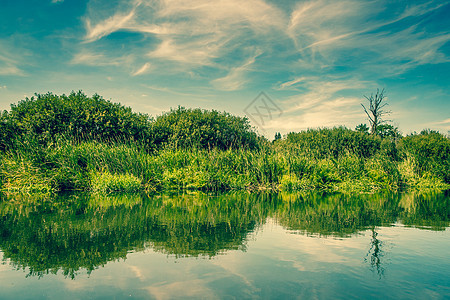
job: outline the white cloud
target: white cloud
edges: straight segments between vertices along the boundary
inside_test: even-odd
[[[92,42],[97,40],[112,33],[126,27],[127,23],[131,21],[135,14],[135,10],[133,10],[127,14],[117,14],[112,16],[105,20],[94,25],[91,24],[91,20],[87,18],[86,23],[87,33],[85,38],[87,42]]]
[[[61,3],[65,1],[63,0],[53,0],[50,2],[55,4],[56,3]]]
[[[443,28],[441,32],[429,34],[423,26],[418,26],[423,20],[423,16],[440,8],[442,4],[430,2],[422,4],[395,4],[395,10],[391,10],[392,3],[388,1],[327,0],[301,1],[291,9],[281,8],[282,4],[260,0],[220,0],[216,1],[196,0],[115,1],[113,5],[107,1],[90,1],[85,19],[86,32],[82,49],[71,62],[94,66],[112,66],[125,67],[130,77],[151,73],[166,76],[183,76],[198,85],[200,81],[220,91],[233,91],[243,89],[254,79],[254,75],[269,78],[275,67],[280,72],[273,76],[274,83],[279,82],[275,89],[288,93],[297,90],[300,94],[286,99],[286,119],[295,114],[301,114],[295,122],[299,126],[312,126],[320,121],[324,124],[348,123],[355,119],[356,110],[346,110],[349,106],[360,105],[356,98],[345,97],[345,91],[358,91],[376,88],[378,79],[401,74],[420,65],[448,62],[449,58],[441,50],[443,45],[450,41],[450,30]],[[120,50],[98,47],[106,36],[118,31],[132,32],[138,43],[128,42]],[[185,94],[180,87],[162,88],[156,86],[155,90],[178,95]],[[249,53],[249,49],[264,49],[264,55]],[[353,76],[359,80],[347,80]]]
[[[321,0],[319,1],[309,1],[299,3],[296,8],[291,14],[289,24],[287,28],[287,33],[295,42],[299,49],[304,49],[318,44],[327,43],[337,40],[354,31],[353,24],[361,24],[362,17],[368,8],[366,4],[360,1],[341,1]],[[375,7],[371,7],[372,13],[376,13],[380,10]]]
[[[360,104],[363,100],[363,97],[346,96],[341,94],[350,91],[355,92],[359,94],[368,87],[375,87],[374,83],[359,80],[355,78],[341,80],[331,77],[325,78],[304,76],[281,84],[279,88],[291,89],[297,86],[301,87],[302,91],[298,94],[290,97],[283,101],[283,107],[285,108],[281,117],[273,119],[263,126],[265,130],[279,130],[287,132],[304,130],[308,128],[327,127],[331,127],[345,124],[352,126],[363,121],[364,117]]]
[[[10,75],[23,76],[25,75],[25,72],[21,69],[19,67],[19,61],[16,57],[16,55],[12,54],[12,50],[5,49],[0,48],[0,75],[4,75],[6,76]]]
[[[298,50],[302,55],[302,65],[312,70],[322,67],[338,65],[352,55],[354,60],[364,63],[351,67],[359,72],[371,72],[381,76],[401,74],[410,69],[423,64],[448,62],[449,58],[443,53],[439,49],[450,40],[450,30],[444,29],[439,33],[430,34],[424,31],[423,26],[418,26],[422,20],[415,18],[434,11],[443,5],[430,2],[424,4],[410,5],[396,12],[386,13],[389,8],[388,3],[380,2],[367,2],[347,0],[343,1],[320,0],[312,2],[301,2],[291,14],[290,22],[286,32],[294,41]]]
[[[11,75],[24,76],[25,74],[23,71],[16,66],[9,64],[5,64],[1,62],[0,63],[0,75],[8,76]]]
[[[214,30],[217,28],[224,28],[231,25],[245,23],[249,25],[255,30],[263,30],[272,26],[281,27],[284,22],[278,9],[262,0],[250,0],[246,1],[234,0],[208,1],[209,0],[193,0],[188,2],[181,0],[166,0],[161,2],[161,9],[157,14],[162,17],[169,17],[178,16],[187,17],[199,25],[216,25],[211,28],[204,28],[201,30]]]
[[[74,56],[71,62],[73,64],[80,64],[92,66],[128,66],[132,59],[130,56],[118,57],[107,57],[106,55],[89,51],[82,51]]]
[[[403,12],[400,16],[399,19],[404,19],[408,17],[415,16],[419,16],[423,15],[440,8],[449,3],[440,3],[436,4],[434,1],[430,1],[425,3],[415,5],[407,6]]]
[[[444,134],[448,134],[450,138],[450,118],[448,118],[440,121],[432,122],[424,124],[424,127],[434,129]]]
[[[439,121],[434,124],[450,124],[450,118],[440,121]]]
[[[274,30],[283,31],[286,22],[282,12],[276,7],[261,0],[251,0],[247,1],[229,0],[214,1],[202,0],[185,1],[177,0],[162,0],[160,1],[135,1],[129,2],[121,1],[115,6],[107,6],[98,1],[90,3],[88,14],[85,18],[86,29],[85,42],[95,42],[117,31],[137,32],[143,35],[153,37],[149,41],[146,52],[144,47],[130,53],[136,61],[141,61],[140,53],[147,53],[147,57],[152,59],[152,71],[159,72],[178,70],[178,73],[188,74],[194,68],[206,66],[222,69],[222,65],[216,62],[236,50],[241,57],[225,67],[231,71],[229,75],[232,80],[234,70],[235,77],[242,73],[239,67],[246,53],[239,53],[245,43],[250,43],[249,38],[263,41],[268,38],[275,39]],[[235,89],[231,86],[225,87],[227,80],[225,77],[221,85],[228,89]]]
[[[142,67],[132,74],[132,76],[142,75],[143,74],[147,73],[151,66],[149,62],[145,63]]]
[[[359,90],[372,85],[370,82],[361,81],[357,79],[337,80],[331,77],[325,78],[312,77],[308,78],[304,77],[302,81],[303,83],[303,87],[306,91],[300,94],[288,98],[285,102],[284,107],[291,107],[284,111],[288,113],[312,108],[325,105],[330,101],[336,98],[336,93],[348,90]]]
[[[263,52],[257,50],[257,53],[240,66],[232,68],[226,76],[210,81],[215,87],[221,90],[230,91],[238,90],[244,86],[247,81],[246,76],[245,76],[255,62],[256,58]]]
[[[150,86],[148,86],[148,85],[144,87],[146,87],[150,89],[155,91],[167,93],[176,95],[185,96],[196,96],[195,94],[191,94],[179,92],[173,90],[166,87]]]
[[[148,53],[148,56],[154,58],[159,58],[174,61],[185,64],[192,65],[212,65],[211,59],[218,57],[219,46],[215,38],[208,38],[200,39],[190,42],[185,42],[177,43],[174,39],[168,38],[163,40],[156,50]]]
[[[289,81],[285,82],[280,85],[278,89],[283,90],[283,89],[287,89],[291,88],[295,86],[299,83],[301,83],[308,79],[306,78],[308,77],[302,76]]]

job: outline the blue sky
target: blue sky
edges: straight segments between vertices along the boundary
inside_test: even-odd
[[[131,107],[136,111],[156,116],[178,105],[225,111],[242,116],[247,112],[260,133],[272,137],[275,132],[285,133],[311,128],[344,125],[350,128],[367,121],[360,103],[366,103],[364,96],[375,92],[377,88],[385,88],[391,114],[388,118],[405,134],[425,128],[437,129],[446,134],[450,132],[450,1],[389,1],[319,0],[315,1],[223,0],[163,0],[159,1],[145,0],[0,0],[0,109],[9,109],[9,105],[37,93],[51,92],[59,94],[82,90],[89,95],[96,94]],[[264,91],[278,110],[262,122],[252,113],[262,104],[252,100]]]

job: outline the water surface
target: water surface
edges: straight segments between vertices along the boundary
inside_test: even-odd
[[[445,194],[416,195],[412,194],[386,194],[357,196],[283,193],[278,194],[250,193],[233,193],[216,196],[195,193],[178,195],[99,195],[75,194],[53,197],[8,196],[0,204],[0,299],[90,299],[130,298],[171,299],[175,298],[210,299],[257,298],[270,299],[303,298],[333,299],[366,298],[411,299],[450,299],[450,267],[449,196]]]

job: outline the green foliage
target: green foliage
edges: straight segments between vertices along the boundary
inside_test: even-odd
[[[106,191],[117,189],[106,186],[117,179],[110,176],[132,176],[139,181],[139,185],[148,190],[193,190],[216,191],[251,189],[314,190],[336,191],[348,193],[369,193],[381,190],[395,190],[403,186],[424,188],[438,181],[427,175],[420,175],[410,166],[414,160],[409,160],[409,165],[395,160],[385,153],[394,144],[388,140],[383,140],[378,153],[368,158],[361,157],[353,153],[340,154],[337,158],[331,156],[320,158],[304,153],[294,145],[290,148],[280,148],[280,143],[285,143],[284,139],[264,149],[256,150],[230,149],[225,151],[214,148],[209,150],[195,148],[191,149],[177,149],[167,148],[154,154],[149,154],[136,143],[100,143],[95,141],[78,143],[67,141],[59,141],[50,147],[42,148],[34,152],[25,148],[12,155],[7,156],[1,174],[3,185],[18,188],[28,189],[32,178],[36,178],[36,182],[46,182],[51,190],[58,191],[78,189],[87,190],[92,188],[91,179],[102,179],[97,183],[105,186],[93,189]],[[27,168],[19,168],[23,159],[26,163]],[[444,190],[446,185],[435,185]],[[110,174],[103,177],[98,174]],[[129,188],[116,188],[122,190]]]
[[[88,97],[80,91],[69,95],[39,94],[21,101],[16,105],[12,103],[10,112],[5,112],[0,115],[0,150],[13,147],[15,143],[21,143],[26,140],[34,140],[41,145],[48,145],[53,143],[61,136],[70,139],[109,142],[135,141],[146,147],[147,151],[166,145],[172,145],[176,147],[198,147],[204,149],[217,148],[221,149],[238,148],[257,149],[260,141],[250,125],[248,119],[234,116],[227,113],[197,109],[186,109],[180,107],[160,116],[154,121],[146,115],[132,112],[131,108],[105,100],[98,95]]]
[[[413,165],[414,170],[418,175],[420,177],[426,176],[431,177],[436,177],[447,183],[450,183],[450,139],[435,131],[425,130],[418,134],[412,134],[401,139],[399,147],[400,148],[405,159],[410,159]]]
[[[401,138],[401,134],[398,129],[398,127],[394,127],[393,125],[387,124],[379,124],[377,127],[376,131],[376,135],[377,135],[383,138],[390,138],[396,140],[400,139]],[[369,127],[365,124],[360,124],[356,126],[355,131],[364,133],[369,134]]]
[[[25,157],[19,155],[14,157],[9,157],[3,156],[0,165],[1,190],[11,192],[45,193],[49,193],[54,191],[53,183],[50,178],[43,176],[42,172],[38,167],[34,166],[32,162]]]
[[[11,121],[9,117],[9,113],[6,111],[2,111],[4,112],[0,112],[0,152],[6,150],[4,149],[11,148],[13,145],[13,141],[15,140],[16,136],[19,131],[17,124]]]
[[[355,129],[356,131],[364,133],[369,134],[369,127],[365,124],[361,124],[357,125]]]
[[[311,157],[319,159],[328,158],[332,158],[336,159],[347,154],[354,154],[362,158],[367,158],[372,156],[380,150],[382,139],[379,137],[365,134],[361,132],[353,131],[344,127],[336,127],[331,129],[326,128],[320,129],[309,129],[305,131],[297,133],[290,133],[288,134],[284,144],[278,144],[283,148],[287,148]]]
[[[258,148],[258,138],[256,134],[252,129],[247,118],[236,117],[224,112],[222,113],[214,110],[210,111],[198,109],[187,109],[182,107],[178,107],[163,115],[158,117],[153,125],[153,130],[155,138],[155,143],[159,145],[167,143],[176,147],[189,148],[195,147],[205,149],[217,148],[223,150],[233,148],[243,148],[254,149]]]
[[[115,140],[139,140],[149,146],[152,141],[150,127],[150,120],[147,115],[134,113],[130,108],[105,100],[98,95],[88,97],[81,92],[72,92],[69,96],[64,95],[58,96],[51,93],[43,94],[37,94],[33,97],[21,101],[16,105],[12,103],[10,112],[2,116],[2,123],[8,126],[2,125],[3,144],[11,143],[11,138],[8,134],[10,128],[14,128],[17,138],[21,140],[32,139],[37,139],[41,144],[46,145],[54,141],[59,135],[84,140],[100,140],[104,141]]]
[[[281,140],[282,138],[281,134],[282,133],[278,132],[276,133],[275,134],[274,141]]]
[[[401,134],[398,129],[398,127],[394,127],[393,125],[387,124],[381,124],[377,126],[377,135],[381,136],[383,138],[391,138],[397,140],[400,138],[401,138]]]

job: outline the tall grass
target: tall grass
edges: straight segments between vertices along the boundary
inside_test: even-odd
[[[36,147],[31,141],[2,154],[0,177],[3,190],[41,191],[88,190],[103,192],[149,190],[200,190],[209,191],[270,189],[283,190],[315,190],[350,193],[371,193],[387,190],[397,190],[402,187],[421,189],[445,189],[449,186],[440,178],[429,172],[418,173],[414,155],[401,160],[394,156],[386,154],[390,146],[381,146],[385,142],[381,142],[379,150],[366,157],[359,152],[346,149],[328,153],[319,149],[319,144],[312,147],[315,151],[300,147],[305,141],[296,144],[286,140],[254,150],[244,149],[230,149],[226,150],[194,148],[179,148],[168,145],[156,152],[150,153],[141,144],[129,141],[78,141],[61,138],[54,143],[43,147]]]

